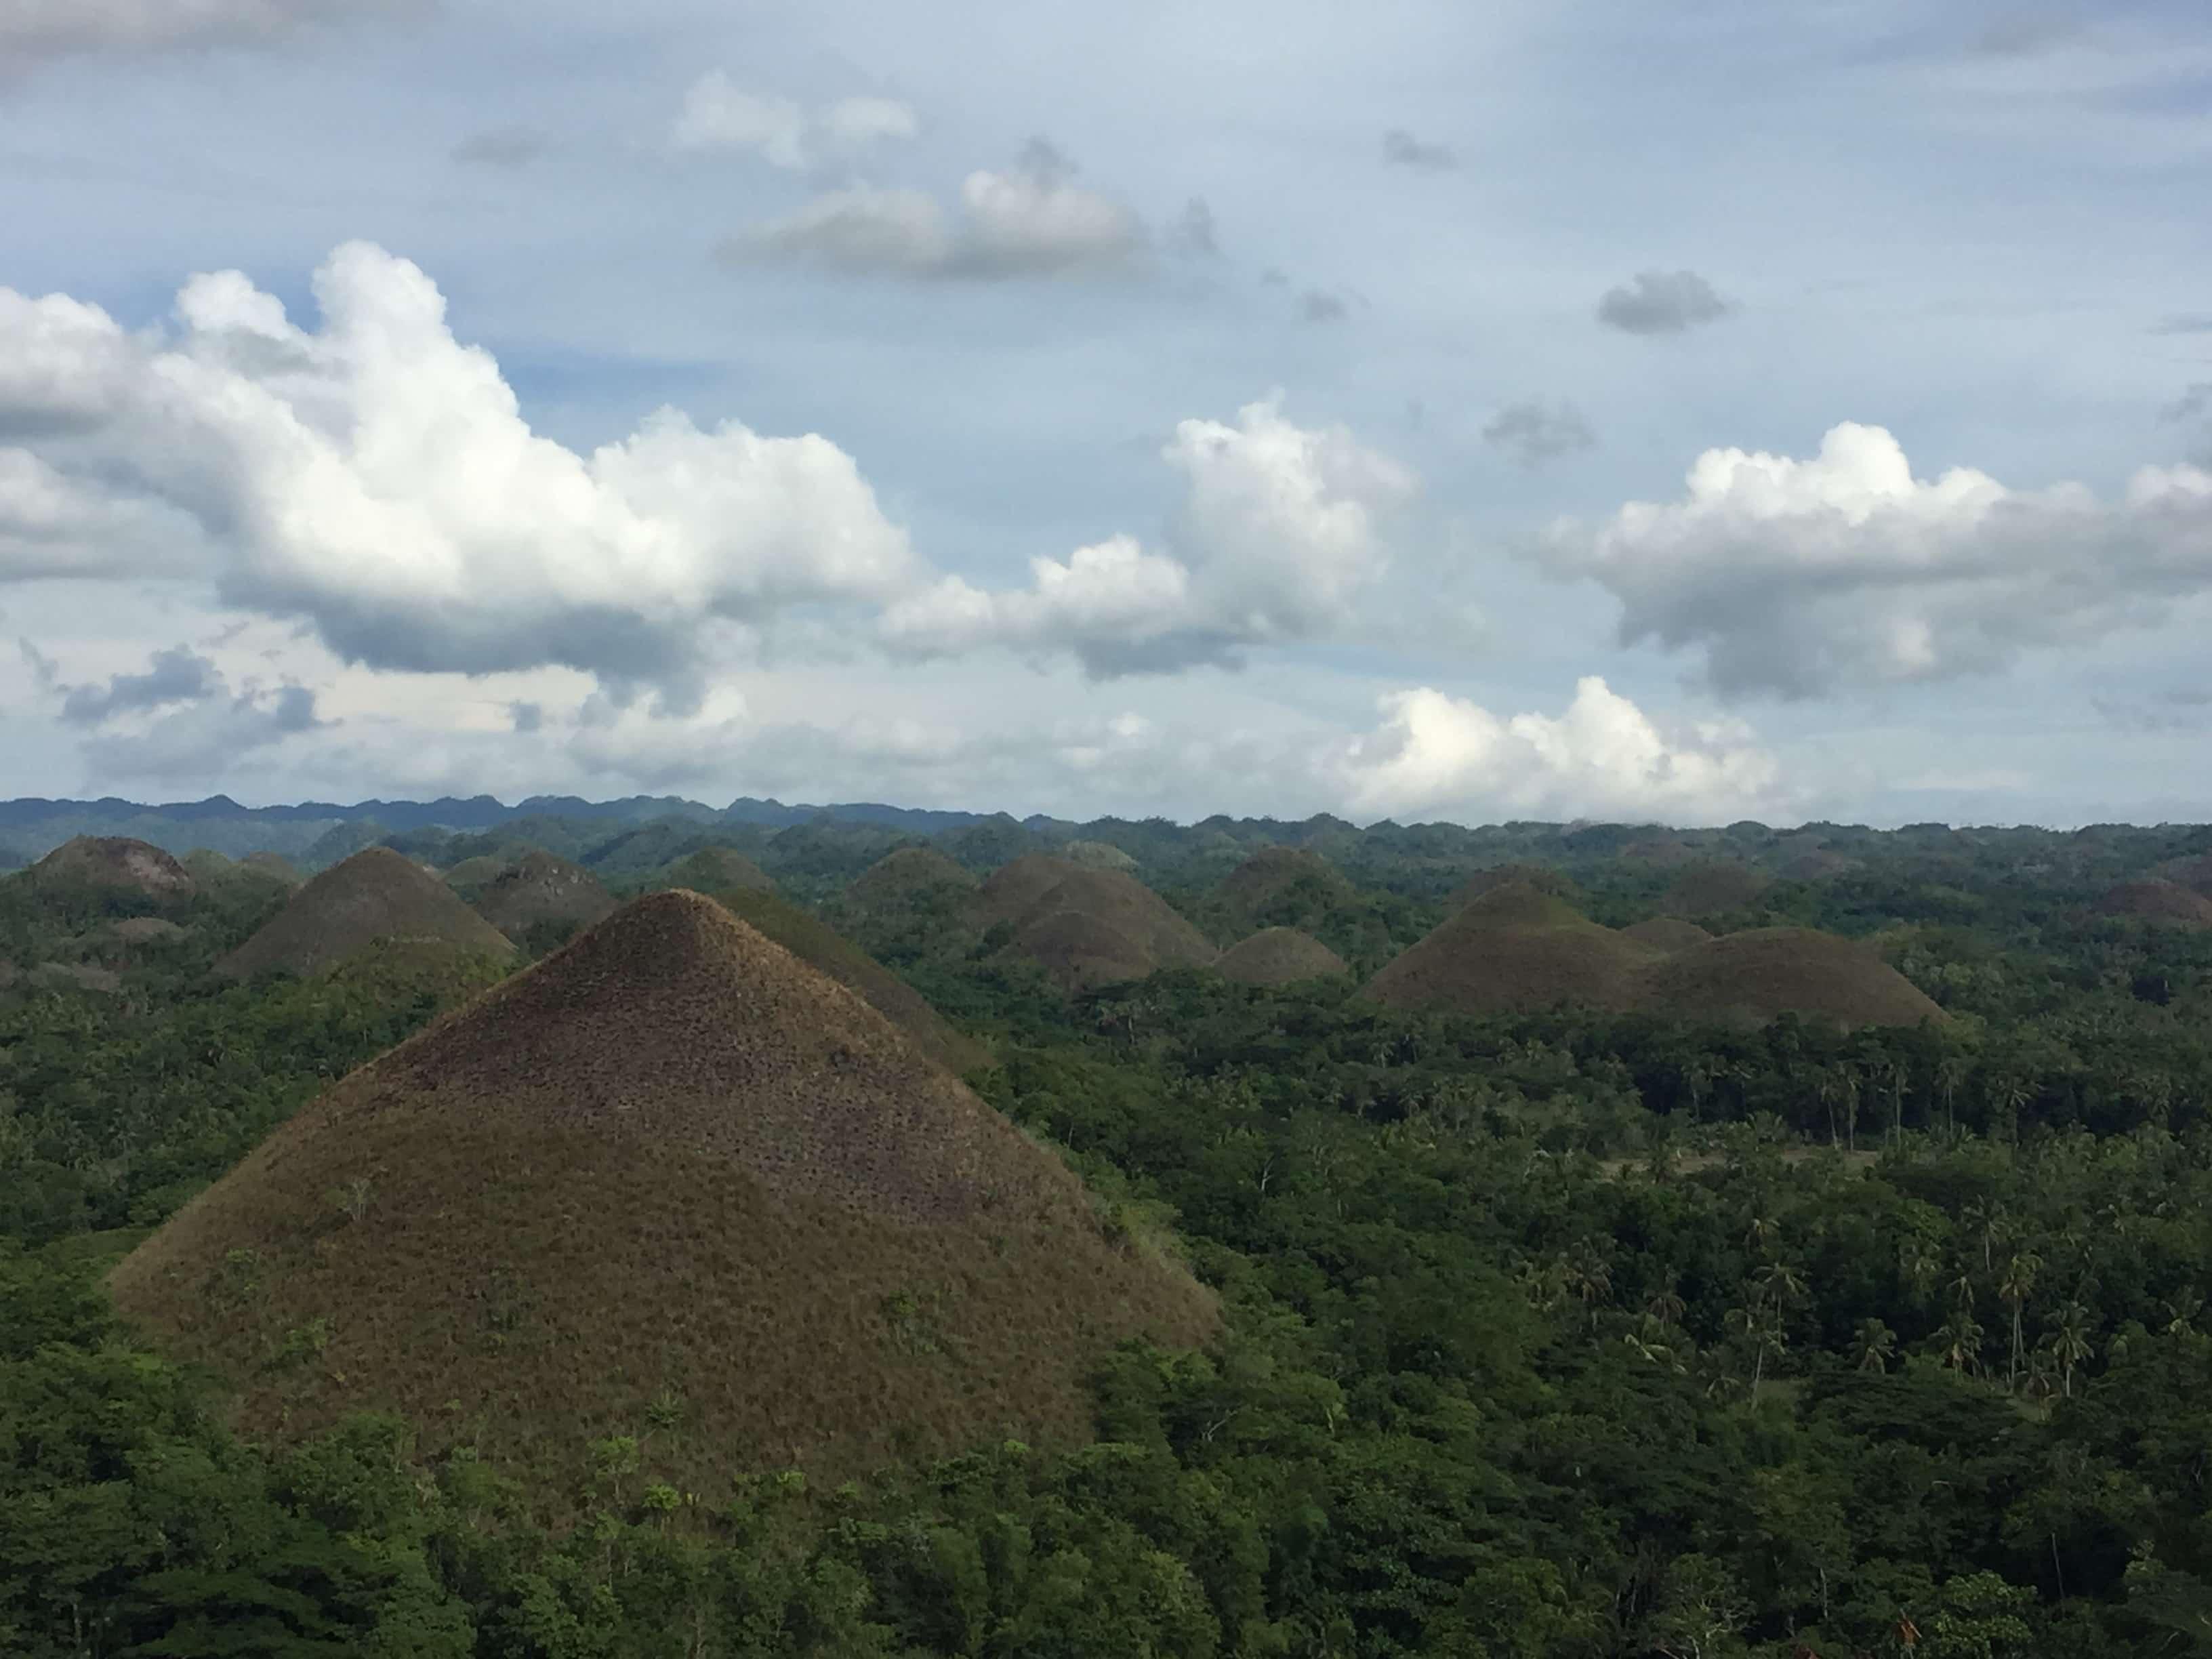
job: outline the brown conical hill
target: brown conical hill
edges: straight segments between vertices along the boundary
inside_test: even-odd
[[[1684,919],[1668,916],[1649,918],[1621,930],[1625,936],[1669,953],[1706,942],[1714,936],[1705,929]]]
[[[2098,900],[2094,908],[2101,915],[2139,918],[2154,922],[2195,928],[2212,927],[2212,899],[2176,881],[2153,879],[2123,883],[2111,889]]]
[[[2155,874],[2209,897],[2212,897],[2212,853],[2171,860],[2159,866]]]
[[[106,889],[134,892],[160,902],[187,900],[197,891],[194,878],[175,858],[158,847],[134,838],[80,836],[54,849],[31,867],[33,881],[51,889]]]
[[[715,1503],[733,1474],[795,1466],[826,1476],[1013,1435],[1049,1446],[1079,1441],[1091,1426],[1085,1376],[1117,1342],[1136,1335],[1176,1346],[1204,1340],[1217,1320],[1211,1295],[1150,1248],[1110,1234],[1073,1175],[917,1050],[879,1013],[703,896],[678,890],[649,896],[349,1077],[283,1127],[123,1261],[111,1279],[117,1305],[176,1354],[229,1372],[249,1430],[301,1436],[362,1407],[404,1411],[434,1443],[442,1429],[568,1492],[594,1437],[639,1435],[647,1480],[663,1480]]]
[[[711,847],[700,849],[674,862],[661,872],[656,885],[706,892],[742,888],[773,892],[775,884],[751,859],[726,847]]]
[[[1511,863],[1478,871],[1462,882],[1447,897],[1447,907],[1456,909],[1500,887],[1524,885],[1540,892],[1571,901],[1577,894],[1574,883],[1562,872],[1550,866],[1524,863]]]
[[[847,888],[847,897],[868,907],[902,904],[929,892],[945,890],[970,890],[977,887],[976,877],[933,848],[913,846],[896,849],[860,873]]]
[[[1219,972],[1232,981],[1257,986],[1274,986],[1343,975],[1349,970],[1341,958],[1325,945],[1304,933],[1288,927],[1271,927],[1254,933],[1225,951],[1215,964]]]
[[[1389,1006],[1473,1013],[1539,1011],[1565,1003],[1618,1011],[1633,1006],[1638,973],[1659,956],[1654,948],[1587,920],[1561,899],[1522,882],[1492,888],[1468,904],[1383,968],[1365,987],[1365,994]]]
[[[581,867],[547,852],[532,849],[483,885],[475,901],[476,911],[517,943],[534,928],[564,926],[573,929],[593,926],[615,911],[616,902],[597,879]]]
[[[1645,971],[1638,992],[1640,1006],[1683,1018],[1757,1026],[1788,1012],[1849,1025],[1911,1025],[1948,1019],[1942,1009],[1864,944],[1811,930],[1776,927],[1732,933],[1668,956]]]
[[[479,854],[460,860],[441,872],[441,878],[448,886],[466,897],[479,894],[483,889],[514,867],[516,860],[499,854]]]
[[[1707,860],[1684,867],[1661,897],[1661,909],[1668,915],[1688,917],[1713,915],[1744,908],[1754,902],[1770,884],[1769,877],[1747,865],[1721,860]]]
[[[1059,884],[1080,869],[1071,861],[1045,854],[1031,854],[1020,856],[999,867],[985,878],[970,901],[969,910],[978,926],[987,928],[1001,922],[1019,922]]]
[[[304,977],[324,974],[380,939],[505,960],[514,953],[511,942],[455,896],[438,878],[392,849],[373,846],[323,872],[293,895],[282,909],[242,945],[216,963],[216,972],[237,978],[279,970]]]
[[[1304,848],[1274,846],[1261,848],[1231,872],[1219,884],[1219,896],[1237,913],[1249,917],[1303,883],[1313,883],[1330,899],[1349,895],[1350,884],[1336,868],[1318,854]]]
[[[1133,872],[1137,867],[1137,860],[1123,849],[1110,843],[1094,840],[1076,840],[1066,843],[1060,849],[1060,857],[1084,868]]]
[[[774,894],[738,887],[712,895],[720,904],[774,942],[863,999],[902,1031],[923,1052],[957,1075],[988,1063],[990,1056],[981,1045],[951,1027],[924,998],[895,974],[810,913]]]
[[[1150,951],[1105,919],[1076,909],[1046,909],[1020,927],[1008,950],[1035,962],[1061,990],[1078,993],[1146,977],[1161,965]]]
[[[179,861],[182,866],[193,878],[197,886],[217,884],[235,877],[239,868],[238,863],[225,854],[211,848],[199,848],[188,852]]]

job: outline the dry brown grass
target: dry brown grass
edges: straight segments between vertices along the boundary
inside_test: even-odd
[[[1206,966],[1219,957],[1217,947],[1155,892],[1120,871],[1087,869],[1060,859],[1031,854],[1004,866],[980,887],[970,902],[970,915],[981,927],[1009,921],[1016,930],[1010,951],[1036,961],[1055,982],[1072,991],[1139,977],[1167,966]]]
[[[1717,915],[1745,908],[1753,903],[1771,883],[1764,873],[1747,865],[1723,860],[1708,860],[1685,866],[1662,896],[1661,908],[1666,914],[1680,916]]]
[[[391,848],[371,848],[320,873],[300,890],[269,922],[215,965],[217,973],[239,978],[277,970],[306,977],[325,973],[379,939],[443,945],[459,954],[479,954],[503,960],[514,952],[510,941],[466,905],[436,878]]]
[[[2139,918],[2160,923],[2197,928],[2212,927],[2212,899],[2176,881],[2153,879],[2124,883],[2113,887],[2099,899],[2094,908],[2102,915]]]
[[[1094,840],[1076,840],[1066,843],[1060,849],[1060,857],[1084,868],[1133,872],[1137,867],[1137,860],[1124,850],[1110,843]]]
[[[1622,930],[1624,936],[1668,953],[1705,943],[1713,937],[1706,929],[1684,919],[1668,916],[1650,918],[1636,923]]]
[[[615,911],[616,902],[593,876],[572,862],[535,848],[483,884],[473,904],[478,914],[518,943],[532,928],[550,924],[564,924],[583,928],[594,925]],[[453,871],[446,878],[449,885],[454,884]]]
[[[30,868],[33,881],[52,887],[82,887],[126,890],[160,902],[188,900],[197,890],[194,878],[173,856],[150,843],[126,837],[78,836],[54,849]]]
[[[2212,853],[2169,861],[2160,866],[2155,872],[2158,876],[2182,885],[2203,896],[2212,897]]]
[[[1089,1428],[1084,1374],[1114,1342],[1139,1333],[1178,1346],[1206,1340],[1218,1320],[1212,1297],[1180,1269],[1105,1232],[1077,1178],[936,1066],[868,1005],[696,893],[652,895],[353,1075],[284,1127],[128,1257],[111,1279],[118,1305],[179,1357],[215,1364],[239,1383],[246,1426],[286,1437],[315,1431],[352,1408],[396,1407],[426,1425],[427,1447],[467,1439],[549,1481],[599,1435],[644,1435],[647,1473],[714,1499],[734,1474],[792,1465],[826,1477],[1011,1433],[1047,1445],[1077,1442]],[[644,1408],[658,1396],[675,1403],[679,1426],[648,1431]]]
[[[907,847],[892,851],[855,878],[847,890],[848,898],[867,906],[896,905],[936,889],[973,890],[977,884],[975,877],[934,848]]]
[[[1467,907],[1380,971],[1365,993],[1392,1006],[1442,1008],[1463,1012],[1533,1012],[1566,1003],[1618,1012],[1646,1011],[1692,1019],[1759,1024],[1787,1012],[1851,1025],[1910,1025],[1948,1017],[1868,945],[1806,929],[1758,928],[1671,950],[1589,922],[1558,898],[1520,884],[1497,890]]]
[[[661,872],[659,884],[666,887],[704,892],[744,888],[773,892],[775,884],[752,860],[728,848],[714,847],[700,849],[676,861]]]
[[[857,994],[906,1034],[923,1052],[957,1075],[989,1063],[990,1055],[982,1045],[951,1027],[924,998],[895,974],[806,911],[775,895],[740,887],[713,895],[726,909],[799,959]]]
[[[1523,882],[1497,886],[1473,900],[1382,969],[1367,985],[1365,994],[1391,1006],[1446,1008],[1463,1012],[1536,1012],[1565,1003],[1620,1011],[1634,1005],[1638,972],[1659,956],[1653,948],[1584,919],[1564,901]]]
[[[1578,896],[1575,884],[1563,872],[1552,867],[1526,863],[1510,863],[1479,871],[1464,879],[1448,896],[1447,906],[1455,910],[1501,887],[1524,885],[1540,892],[1571,900]]]
[[[1224,952],[1215,964],[1220,973],[1232,981],[1259,986],[1274,986],[1339,975],[1349,971],[1346,963],[1333,950],[1305,933],[1289,927],[1270,927],[1250,935]]]
[[[1789,1012],[1853,1025],[1916,1025],[1923,1021],[1946,1022],[1942,1010],[1888,964],[1869,945],[1811,930],[1777,927],[1735,933],[1668,956],[1644,975],[1643,1006],[1683,1017],[1757,1025]]]
[[[1254,854],[1223,879],[1218,892],[1237,913],[1249,917],[1302,882],[1316,882],[1333,896],[1348,896],[1352,890],[1345,877],[1323,858],[1307,849],[1270,846]]]

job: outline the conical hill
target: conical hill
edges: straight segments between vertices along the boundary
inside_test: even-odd
[[[1535,1012],[1565,1002],[1611,1010],[1626,1009],[1636,1002],[1638,972],[1660,954],[1654,948],[1589,921],[1563,900],[1522,881],[1498,885],[1478,896],[1382,969],[1367,985],[1367,994],[1391,1006],[1443,1008],[1462,1012]]]
[[[2101,915],[2138,918],[2158,923],[2198,928],[2212,927],[2212,899],[2179,882],[2162,879],[2146,879],[2119,884],[2100,896],[2094,908]]]
[[[454,895],[440,879],[392,848],[369,848],[323,872],[295,893],[282,909],[242,945],[216,963],[216,972],[239,978],[277,970],[305,977],[325,973],[379,940],[505,960],[514,953],[510,941]]]
[[[1661,908],[1665,914],[1686,917],[1717,915],[1752,906],[1771,884],[1770,877],[1747,865],[1723,860],[1706,860],[1684,866],[1661,897]]]
[[[1254,854],[1223,879],[1218,890],[1220,897],[1237,914],[1249,918],[1304,884],[1310,884],[1323,898],[1331,900],[1349,896],[1351,885],[1339,872],[1322,856],[1303,848],[1272,845]]]
[[[597,879],[581,867],[547,852],[533,849],[492,877],[479,890],[473,906],[479,915],[518,944],[534,930],[549,927],[580,928],[595,925],[614,911],[616,902]],[[449,871],[446,878],[448,885],[456,885]]]
[[[30,873],[34,884],[52,890],[112,890],[134,893],[158,902],[182,901],[192,897],[197,885],[191,874],[172,854],[149,843],[131,838],[80,836],[54,849],[32,866]]]
[[[699,894],[652,894],[342,1081],[140,1246],[112,1276],[117,1304],[179,1355],[224,1368],[240,1387],[249,1429],[307,1434],[356,1408],[403,1410],[435,1442],[441,1425],[535,1471],[582,1470],[592,1439],[638,1435],[650,1479],[715,1500],[735,1474],[795,1466],[824,1476],[1006,1436],[1066,1444],[1089,1429],[1085,1376],[1116,1342],[1138,1334],[1176,1346],[1204,1340],[1217,1317],[1210,1294],[1149,1248],[1109,1236],[1075,1176],[930,1060],[869,1006]]]
[[[933,848],[910,846],[894,850],[861,872],[847,888],[847,897],[859,903],[872,907],[902,904],[935,890],[971,890],[978,884],[975,876]]]
[[[985,882],[970,902],[971,915],[984,927],[1008,921],[1016,928],[1011,949],[1037,962],[1064,989],[1075,990],[1142,976],[1164,967],[1206,965],[1220,954],[1212,943],[1150,888],[1121,871],[1085,868],[1060,859],[1030,854],[1006,865]]]
[[[989,1055],[981,1044],[951,1027],[920,994],[890,970],[807,911],[772,893],[738,887],[712,895],[726,909],[802,961],[860,997],[896,1025],[925,1054],[957,1075],[988,1062]]]
[[[750,888],[765,891],[774,891],[775,882],[750,857],[726,847],[708,847],[672,862],[662,873],[657,884],[708,893],[734,888]]]
[[[1343,975],[1347,966],[1333,950],[1305,933],[1290,927],[1271,927],[1252,934],[1224,952],[1215,965],[1219,972],[1232,981],[1257,986],[1274,986]]]
[[[1478,871],[1461,882],[1447,897],[1447,907],[1456,909],[1501,887],[1527,886],[1539,892],[1571,899],[1577,890],[1573,881],[1562,872],[1550,866],[1524,863],[1511,863]]]
[[[1714,936],[1699,925],[1680,917],[1659,916],[1641,921],[1621,930],[1626,937],[1669,953],[1706,942]]]
[[[1917,1025],[1924,1020],[1942,1024],[1948,1018],[1942,1009],[1863,943],[1808,929],[1776,927],[1733,933],[1674,953],[1654,966],[1644,978],[1643,1006],[1680,1017],[1742,1024],[1763,1024],[1785,1012],[1853,1025]]]

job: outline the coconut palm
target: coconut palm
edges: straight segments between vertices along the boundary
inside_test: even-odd
[[[1984,1328],[1964,1307],[1956,1310],[1936,1334],[1936,1352],[1942,1365],[1962,1373],[1978,1369]]]
[[[1861,1371],[1884,1372],[1894,1354],[1896,1335],[1881,1320],[1869,1318],[1860,1322],[1854,1338],[1853,1349],[1856,1368]]]
[[[2022,1356],[2024,1304],[2033,1288],[2036,1276],[2041,1267],[2041,1257],[2031,1250],[2014,1253],[2008,1260],[1998,1282],[1998,1295],[2008,1310],[2010,1320],[2010,1354],[2008,1373],[2008,1385],[2017,1384]]]
[[[2077,1300],[2067,1303],[2060,1310],[2050,1340],[2052,1354],[2060,1371],[2063,1394],[2069,1399],[2075,1370],[2093,1357],[2090,1333],[2092,1327],[2090,1312],[2083,1304]]]

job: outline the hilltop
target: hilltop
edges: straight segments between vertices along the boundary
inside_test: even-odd
[[[2212,927],[2212,899],[2189,886],[2172,880],[2150,879],[2119,884],[2103,895],[2094,908],[2101,915],[2133,917],[2160,923],[2193,927]]]
[[[989,1055],[981,1044],[951,1027],[924,998],[895,974],[810,913],[774,894],[738,887],[711,896],[735,915],[805,963],[863,999],[902,1031],[925,1054],[957,1075],[988,1063]]]
[[[372,847],[323,872],[294,894],[279,912],[244,943],[216,963],[216,973],[240,978],[279,970],[305,977],[326,972],[380,939],[505,960],[514,954],[514,945],[436,878],[397,851]]]
[[[1036,962],[1064,989],[1078,991],[1147,975],[1163,967],[1208,965],[1220,954],[1208,939],[1151,889],[1121,871],[1091,869],[1047,855],[1028,855],[1005,865],[983,883],[970,900],[970,913],[981,927],[1010,924],[1014,931],[1009,949]]]
[[[56,848],[30,867],[30,879],[46,889],[108,890],[133,893],[161,903],[189,900],[198,889],[194,878],[179,860],[158,847],[130,837],[80,836]]]
[[[1717,1023],[1764,1023],[1786,1012],[1829,1019],[1848,1025],[1911,1025],[1947,1018],[1941,1008],[1863,944],[1807,929],[1766,928],[1670,945],[1656,943],[1650,923],[1640,937],[1599,927],[1554,896],[1517,884],[1498,889],[1467,907],[1387,966],[1366,986],[1366,994],[1392,1006],[1442,1008],[1462,1012],[1532,1012],[1565,1003],[1616,1012],[1642,1011]]]
[[[1522,863],[1509,863],[1479,871],[1462,881],[1447,897],[1447,907],[1457,909],[1501,887],[1526,886],[1541,892],[1572,901],[1578,892],[1573,881],[1561,871],[1547,866]]]
[[[1714,937],[1708,930],[1683,918],[1661,915],[1639,921],[1621,930],[1625,937],[1668,953],[1706,942]]]
[[[1254,933],[1225,951],[1215,964],[1219,972],[1232,981],[1259,986],[1273,986],[1342,975],[1349,971],[1346,963],[1334,951],[1307,933],[1288,927],[1272,927]]]
[[[1441,1006],[1461,1012],[1540,1011],[1565,1002],[1619,1011],[1634,1006],[1638,972],[1660,954],[1653,948],[1588,921],[1562,899],[1523,881],[1494,886],[1457,909],[1444,922],[1384,967],[1366,986],[1366,994],[1393,1007]]]
[[[1326,902],[1350,896],[1352,887],[1340,872],[1320,855],[1307,849],[1279,846],[1262,848],[1243,861],[1220,883],[1217,894],[1237,914],[1251,917],[1304,884],[1310,884]]]
[[[559,1507],[594,1437],[643,1434],[645,1473],[718,1502],[736,1474],[796,1466],[820,1477],[1012,1436],[1049,1446],[1088,1437],[1087,1373],[1127,1336],[1188,1346],[1215,1328],[1213,1299],[1178,1267],[1103,1225],[1078,1178],[926,1057],[876,1010],[703,896],[678,890],[649,896],[343,1080],[144,1242],[112,1275],[116,1304],[179,1357],[215,1365],[239,1385],[247,1427],[291,1438],[364,1407],[393,1407],[530,1471],[548,1505]]]
[[[1662,897],[1660,908],[1665,914],[1682,917],[1717,915],[1745,908],[1753,903],[1771,884],[1771,878],[1747,865],[1722,860],[1707,860],[1683,866]]]
[[[706,892],[740,888],[774,891],[775,883],[751,859],[728,848],[711,847],[700,849],[676,860],[659,873],[655,885]]]
[[[978,886],[976,877],[933,847],[905,847],[892,851],[861,872],[847,888],[847,896],[858,904],[878,906],[906,902],[923,894],[941,890],[968,891]]]
[[[597,879],[581,867],[549,853],[532,850],[483,884],[473,903],[477,912],[518,945],[533,930],[587,927],[603,920],[616,909],[616,902]],[[453,885],[453,872],[446,878]]]

